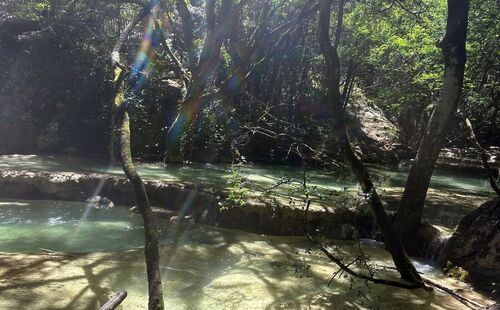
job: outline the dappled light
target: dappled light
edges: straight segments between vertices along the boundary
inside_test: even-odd
[[[500,197],[500,64],[498,55],[499,0],[392,0],[370,1],[324,0],[0,0],[0,309],[86,309],[91,310],[320,309],[453,309],[494,310],[500,306]]]
[[[454,309],[461,306],[457,301],[439,292],[412,291],[373,286],[363,295],[358,294],[357,287],[364,289],[365,284],[355,279],[340,277],[327,287],[328,280],[336,269],[334,265],[326,264],[319,253],[305,254],[309,246],[304,238],[278,237],[265,237],[229,230],[194,226],[175,240],[161,237],[162,271],[167,304],[170,309],[255,308],[275,308],[300,309],[310,304],[317,307],[338,306],[355,309],[370,307],[391,308],[404,304],[411,309],[427,303],[431,308]],[[140,307],[145,297],[145,290],[143,257],[140,250],[118,249],[115,244],[120,239],[107,238],[110,228],[106,226],[93,227],[97,234],[86,239],[87,245],[80,243],[79,249],[96,252],[91,254],[76,253],[72,244],[41,250],[34,242],[28,252],[41,254],[26,254],[4,253],[12,250],[2,241],[0,260],[0,272],[4,280],[0,284],[3,297],[0,302],[3,308],[17,307],[26,308],[37,306],[46,309],[59,309],[71,307],[82,309],[92,309],[110,293],[119,289],[126,289],[129,295],[124,303],[124,307]],[[392,265],[388,253],[379,248],[363,247],[371,257],[370,263],[376,268]],[[416,264],[420,271],[468,291],[468,288],[455,281],[449,280],[432,266]],[[350,242],[338,242],[342,255],[349,256],[356,252],[356,247]],[[99,240],[99,234],[107,240],[100,250],[96,250],[94,243]],[[385,276],[396,277],[391,268],[381,271]],[[23,298],[26,287],[33,293],[29,298]],[[161,222],[159,228],[170,230],[170,224]],[[20,239],[24,236],[16,232],[14,224],[13,237]],[[129,248],[134,248],[133,238],[128,236]],[[88,231],[79,238],[87,238]],[[126,231],[126,227],[116,228],[111,228]],[[104,250],[111,253],[98,253]]]

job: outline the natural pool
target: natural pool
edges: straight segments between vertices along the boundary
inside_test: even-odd
[[[438,290],[431,293],[420,290],[413,291],[382,286],[366,285],[362,282],[343,277],[337,278],[327,287],[330,276],[337,268],[331,264],[318,252],[305,253],[311,245],[302,237],[270,237],[197,225],[181,225],[160,221],[161,237],[161,265],[167,309],[427,309],[462,309],[464,305]],[[96,309],[109,293],[125,288],[129,294],[123,305],[123,309],[145,309],[147,293],[143,255],[141,247],[143,239],[140,216],[130,214],[126,208],[97,209],[89,208],[86,203],[51,201],[32,201],[1,199],[0,207],[0,309]],[[394,270],[381,268],[393,265],[386,251],[367,243],[362,246],[364,253],[369,255],[372,268],[379,271],[379,276],[395,278]],[[418,269],[428,277],[454,288],[463,290],[463,294],[477,301],[482,298],[464,285],[443,276],[436,268],[424,262],[416,262]],[[338,255],[352,257],[359,254],[356,243],[336,241],[334,250]]]
[[[232,166],[228,165],[188,164],[187,165],[138,163],[138,170],[145,180],[157,180],[177,184],[193,184],[209,190],[220,189],[229,191],[235,188],[246,200],[272,205],[277,201],[285,206],[302,207],[303,190],[299,182],[294,182],[274,187],[285,178],[296,181],[302,181],[305,173],[298,167],[259,165]],[[424,211],[424,220],[451,230],[463,216],[487,200],[492,196],[492,192],[484,175],[476,173],[454,172],[437,170],[432,177]],[[329,171],[314,169],[306,171],[309,196],[312,200],[312,208],[351,207],[359,203],[358,189],[354,178],[344,169]],[[0,170],[25,170],[33,172],[40,171],[74,173],[103,173],[123,176],[122,168],[118,165],[111,166],[101,161],[79,158],[30,155],[0,155]],[[369,168],[388,208],[395,208],[402,194],[407,173],[394,167],[387,167],[370,165]],[[296,200],[290,205],[291,196]],[[268,194],[267,189],[274,188]],[[235,180],[242,183],[234,184]],[[243,190],[239,189],[242,184]]]
[[[228,181],[231,177],[231,166],[222,164],[215,165],[190,163],[182,165],[176,164],[162,164],[140,163],[136,165],[142,177],[170,182],[206,184],[224,188],[228,186]],[[105,162],[80,158],[28,155],[5,155],[0,157],[0,170],[17,170],[40,171],[68,172],[104,173],[123,175],[122,167],[118,164],[110,166]],[[455,172],[435,170],[429,188],[450,190],[455,192],[467,194],[488,194],[492,192],[485,175],[474,173]],[[270,187],[283,177],[289,177],[302,181],[304,171],[297,167],[269,165],[244,165],[233,168],[241,172],[251,183],[261,189]],[[347,171],[340,169],[333,171],[327,171],[310,169],[306,171],[309,181],[309,185],[324,189],[341,189],[355,185],[356,181]],[[369,165],[370,170],[377,184],[384,187],[401,187],[405,185],[407,173],[394,167],[388,167]]]

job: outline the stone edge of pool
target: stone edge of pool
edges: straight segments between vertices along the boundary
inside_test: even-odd
[[[152,205],[177,212],[177,219],[188,215],[198,223],[246,231],[261,234],[299,236],[303,234],[304,209],[300,208],[287,206],[275,201],[271,204],[263,201],[253,200],[241,206],[225,208],[220,208],[220,203],[228,196],[223,190],[210,190],[194,184],[180,184],[156,180],[145,179],[144,183]],[[44,171],[34,172],[23,170],[0,170],[0,197],[14,199],[30,199],[76,201],[84,201],[90,197],[97,195],[107,197],[117,205],[132,206],[135,201],[134,191],[125,177],[107,174],[91,173],[50,172]],[[346,208],[336,208],[317,206],[308,212],[308,229],[319,231],[327,237],[335,239],[352,239],[354,233],[358,230],[358,237],[370,237],[375,230],[374,220],[370,213],[358,209]]]

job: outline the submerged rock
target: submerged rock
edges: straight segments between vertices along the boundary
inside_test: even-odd
[[[483,204],[482,206],[466,215],[460,222],[449,239],[446,242],[439,256],[439,262],[442,267],[450,267],[448,266],[460,267],[467,271],[473,284],[478,287],[500,296],[499,292],[496,291],[495,284],[500,282],[500,198],[496,198]]]
[[[86,199],[86,202],[90,204],[89,205],[97,209],[106,208],[110,208],[114,207],[114,204],[109,198],[96,195],[97,196],[92,196]]]

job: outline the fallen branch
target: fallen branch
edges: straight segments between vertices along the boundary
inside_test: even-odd
[[[445,292],[449,294],[456,299],[466,306],[472,309],[485,309],[486,307],[466,298],[450,289],[435,282],[426,278],[423,278],[424,282],[429,285]]]
[[[314,244],[333,262],[337,265],[345,272],[352,276],[377,284],[380,284],[389,286],[409,289],[413,289],[422,288],[422,285],[417,283],[412,284],[403,282],[377,278],[360,273],[357,272],[351,269],[346,265],[338,258],[332,254],[319,242],[307,231],[306,227],[307,215],[310,205],[311,201],[308,199],[305,211],[303,227],[303,231],[306,237]]]
[[[127,291],[124,290],[114,294],[99,310],[113,310],[120,305],[127,296]]]
[[[308,200],[305,211],[303,226],[303,230],[306,237],[322,251],[329,259],[340,267],[340,270],[335,273],[328,285],[332,282],[333,279],[340,271],[345,272],[352,276],[377,284],[408,289],[413,289],[422,288],[422,285],[405,283],[398,281],[389,280],[376,278],[372,275],[367,275],[353,271],[349,266],[358,261],[358,258],[352,262],[346,265],[338,258],[332,254],[319,242],[312,237],[308,232],[306,228],[307,215],[310,205],[311,200]],[[426,278],[422,277],[424,283],[447,293],[460,302],[471,309],[486,309],[486,307],[467,298],[440,284]],[[426,286],[426,290],[430,291],[432,288]],[[396,269],[392,267],[387,268]]]

